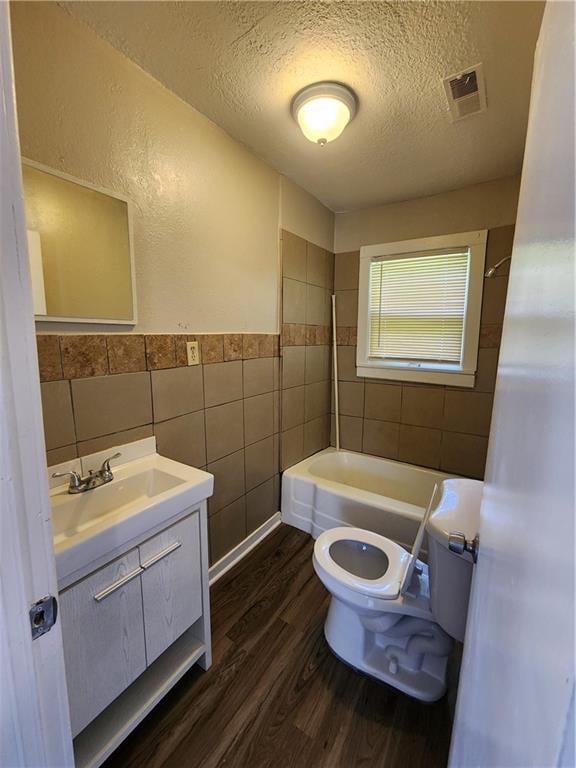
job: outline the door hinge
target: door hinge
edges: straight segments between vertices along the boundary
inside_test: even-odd
[[[49,595],[34,603],[31,607],[29,613],[31,627],[32,639],[34,640],[46,633],[53,627],[57,619],[58,605],[56,597]]]

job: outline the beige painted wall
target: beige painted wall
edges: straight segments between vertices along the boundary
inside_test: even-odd
[[[519,175],[471,186],[450,192],[346,213],[337,213],[335,217],[335,253],[341,253],[357,250],[364,245],[488,228],[489,229],[515,223],[520,180]]]
[[[280,183],[280,216],[281,228],[289,231],[329,251],[333,251],[334,241],[334,226],[335,220],[334,213],[327,208],[311,195],[282,175]]]
[[[139,323],[135,330],[154,332],[196,331],[201,332],[278,332],[280,176],[201,114],[191,108],[53,3],[16,3],[12,5],[13,40],[22,155],[92,183],[124,194],[134,202],[135,250]],[[313,241],[332,247],[332,214],[307,193],[290,183],[285,195],[286,221]],[[59,326],[64,330],[96,330],[89,326]],[[40,324],[43,331],[59,327]]]
[[[12,16],[17,95],[22,151],[25,156],[94,184],[115,190],[133,200],[138,314],[138,332],[276,332],[279,328],[279,225],[324,248],[338,252],[354,250],[365,244],[511,224],[515,218],[519,178],[512,177],[420,199],[335,215],[311,195],[263,163],[213,123],[185,103],[53,3],[13,3]],[[40,324],[41,330],[97,330],[94,326],[60,326]]]

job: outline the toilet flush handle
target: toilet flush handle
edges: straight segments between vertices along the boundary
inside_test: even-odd
[[[449,532],[449,550],[461,556],[465,551],[471,554],[475,564],[477,561],[479,545],[479,536],[477,533],[473,540],[469,541],[462,532]]]

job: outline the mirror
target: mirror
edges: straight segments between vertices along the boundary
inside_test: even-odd
[[[133,259],[131,241],[130,207],[128,201],[114,193],[93,186],[25,159],[22,168],[29,255],[32,280],[35,320],[44,321],[132,324],[136,323]]]

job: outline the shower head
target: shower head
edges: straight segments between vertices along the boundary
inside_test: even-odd
[[[507,261],[511,260],[511,256],[507,256],[502,259],[492,266],[486,270],[484,275],[487,279],[493,277],[496,271],[501,265]]]

